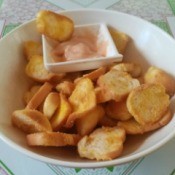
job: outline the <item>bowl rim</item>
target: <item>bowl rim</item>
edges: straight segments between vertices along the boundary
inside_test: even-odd
[[[101,168],[105,167],[118,165],[130,162],[143,157],[151,153],[161,147],[169,141],[175,136],[175,129],[174,132],[169,133],[169,134],[157,143],[148,148],[141,152],[136,154],[121,158],[120,157],[112,160],[107,161],[87,162],[73,162],[61,160],[59,160],[43,156],[33,152],[21,146],[20,146],[7,137],[2,133],[0,133],[0,139],[6,143],[8,145],[18,151],[36,160],[43,162],[52,164],[71,168]],[[105,13],[109,13],[113,14],[124,15],[130,18],[136,19],[138,22],[138,20],[143,23],[145,23],[155,30],[163,35],[175,44],[175,40],[167,33],[153,24],[139,17],[125,13],[117,11],[112,10],[94,9],[73,9],[75,10],[70,10],[58,11],[58,13],[65,15],[68,13],[81,12],[94,12],[99,13],[97,12]],[[29,25],[35,21],[35,19],[32,19],[20,25],[10,32],[0,40],[0,43],[4,40],[10,35],[12,34],[20,28],[24,26]],[[175,123],[173,127],[175,128]]]

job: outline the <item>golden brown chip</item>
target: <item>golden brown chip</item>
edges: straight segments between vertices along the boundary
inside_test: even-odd
[[[66,127],[68,127],[68,128],[73,126],[74,122],[77,118],[79,118],[83,116],[90,111],[96,106],[96,99],[95,92],[93,84],[91,80],[87,78],[82,78],[76,85],[76,86],[69,99],[70,102],[73,108],[73,113],[69,116],[67,121],[66,123]]]
[[[170,103],[169,96],[165,93],[165,89],[162,85],[158,84],[142,84],[142,85],[134,89],[129,95],[127,99],[127,107],[129,111],[131,114],[139,124],[144,125],[148,124],[152,124],[158,121],[167,110],[168,107]]]
[[[43,107],[43,111],[44,115],[48,117],[48,119],[52,119],[51,118],[59,106],[60,102],[60,97],[59,93],[55,92],[50,92],[47,96],[44,102]]]
[[[145,83],[158,83],[162,84],[165,87],[166,91],[170,96],[170,97],[174,95],[175,91],[175,79],[170,75],[161,69],[153,66],[149,68],[145,74],[144,79]]]
[[[68,117],[72,111],[72,108],[68,100],[64,94],[60,93],[60,104],[56,112],[52,118],[51,118],[50,122],[52,127],[54,131],[57,131],[61,129],[61,127],[62,129]]]
[[[86,135],[92,132],[93,130],[97,125],[100,120],[101,120],[105,113],[103,107],[99,105],[96,107],[91,111],[84,116],[80,118],[79,117],[76,121],[76,126],[78,134],[82,135]]]
[[[112,118],[117,120],[121,120],[122,121],[130,119],[132,116],[129,112],[126,105],[126,100],[123,100],[119,102],[117,102],[113,100],[111,101],[109,101],[106,106],[105,109],[106,115],[107,115]]]
[[[44,83],[34,95],[30,100],[27,105],[26,108],[29,109],[37,109],[39,106],[40,105],[43,103],[46,97],[51,91],[53,87],[50,83],[46,82],[47,83]]]
[[[97,129],[94,131],[88,136],[84,136],[78,143],[78,152],[80,156],[80,157],[89,158],[87,159],[106,160],[110,160],[115,158],[121,155],[123,148],[123,144],[125,140],[125,131],[123,128],[117,127],[103,127],[98,129]]]
[[[105,93],[109,95],[108,99],[112,99],[116,101],[120,101],[125,98],[126,98],[128,94],[129,94],[131,90],[140,85],[139,81],[137,79],[133,79],[128,73],[121,71],[114,70],[110,70],[110,71],[103,75],[97,80],[97,84],[102,88]]]
[[[35,55],[42,55],[42,44],[38,42],[34,41],[28,41],[24,42],[24,54],[27,60],[31,59],[29,58]]]
[[[27,133],[43,132],[52,131],[52,129],[49,121],[47,117],[45,116],[40,112],[36,110],[26,109],[22,110],[17,110],[13,112],[12,117],[12,123],[17,127]]]
[[[76,146],[81,137],[78,135],[74,134],[70,134],[59,132],[39,132],[41,133],[36,133],[27,135],[27,141],[28,145],[33,146],[54,146],[58,147],[63,146]]]
[[[105,74],[106,70],[106,68],[105,67],[101,67],[87,74],[84,74],[83,77],[91,79],[93,81],[98,79],[101,75]]]
[[[31,99],[36,93],[39,89],[40,89],[41,85],[35,85],[31,87],[29,91],[28,89],[27,93],[26,91],[24,95],[24,100],[25,104],[29,104],[28,103]]]
[[[117,48],[119,52],[119,53],[124,54],[124,52],[126,49],[127,45],[129,41],[129,36],[124,33],[117,30],[111,27],[109,27],[109,31],[112,37]]]
[[[46,10],[42,10],[38,12],[36,18],[36,24],[38,32],[47,36],[50,37],[50,38],[61,42],[61,41],[65,41],[69,39],[72,35],[74,30],[74,25],[73,21],[69,18],[65,16],[59,14]]]
[[[120,63],[115,65],[111,68],[119,71],[129,72],[128,73],[133,77],[139,77],[141,74],[141,66],[137,64],[133,63]]]
[[[152,131],[162,127],[169,123],[172,118],[172,115],[170,110],[168,108],[168,111],[164,114],[160,120],[152,124],[148,124],[142,125],[140,124],[133,118],[126,121],[124,121],[118,122],[118,126],[124,128],[126,132],[126,134],[142,134],[146,132]]]
[[[45,82],[51,80],[55,75],[55,74],[50,72],[45,69],[43,61],[43,57],[38,55],[35,55],[31,57],[26,67],[26,71],[25,69],[27,75],[31,78],[39,82]]]
[[[68,81],[64,81],[60,83],[56,86],[56,90],[59,92],[63,92],[62,93],[69,96],[69,94],[70,96],[73,91],[75,87],[75,86],[72,82]]]

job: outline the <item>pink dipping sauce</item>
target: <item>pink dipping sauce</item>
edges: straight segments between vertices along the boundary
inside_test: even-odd
[[[58,43],[58,45],[53,49],[52,53],[54,62],[67,61],[82,59],[89,58],[94,58],[103,57],[106,55],[107,43],[104,41],[98,42],[98,40],[97,36],[92,33],[91,31],[87,30],[81,33],[74,33],[70,40],[66,41],[67,42]]]

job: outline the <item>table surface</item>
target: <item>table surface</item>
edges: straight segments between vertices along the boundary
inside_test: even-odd
[[[167,32],[171,35],[167,21],[166,17],[175,15],[175,0],[106,0],[66,0],[62,1],[54,0],[8,0],[0,0],[0,38],[6,34],[17,26],[29,20],[34,18],[37,12],[41,9],[49,9],[55,11],[65,10],[69,9],[88,8],[97,8],[115,10],[138,16],[144,19],[153,23],[161,28]],[[175,175],[175,154],[174,150],[175,144],[175,138],[169,142],[161,148],[153,153],[145,157],[135,161],[125,164],[119,166],[109,167],[98,169],[81,169],[67,168],[44,163],[30,158],[15,150],[10,147],[0,140],[0,175],[30,175],[28,174],[36,175],[40,174],[45,175],[75,175],[73,174],[80,175],[92,174],[99,175],[142,175]]]

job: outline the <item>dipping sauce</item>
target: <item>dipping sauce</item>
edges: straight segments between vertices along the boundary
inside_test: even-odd
[[[70,40],[66,41],[67,42],[58,43],[56,47],[53,49],[52,53],[54,62],[67,61],[82,59],[93,58],[103,57],[106,56],[107,42],[103,41],[99,41],[98,36],[99,35],[96,35],[92,32],[91,31],[86,29],[82,32],[80,32],[74,33]]]

